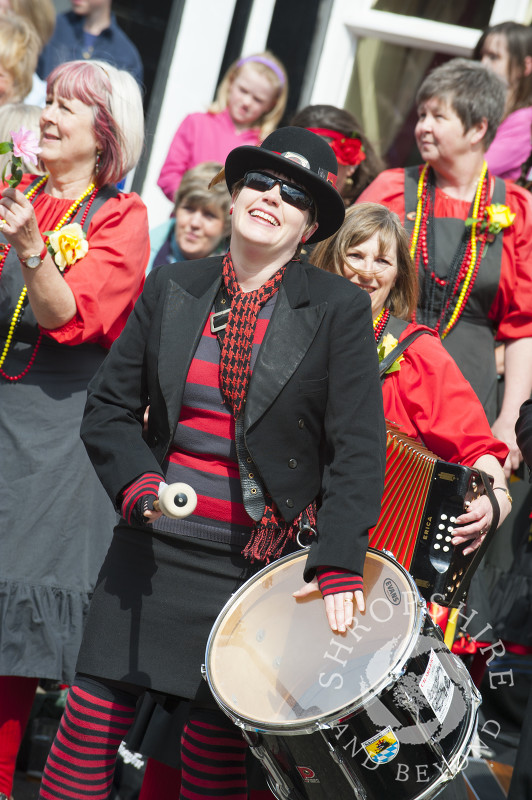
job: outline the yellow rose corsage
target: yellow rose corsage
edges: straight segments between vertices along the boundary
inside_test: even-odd
[[[516,214],[511,212],[511,210],[508,206],[501,204],[493,204],[485,208],[488,215],[488,229],[490,233],[497,234],[502,230],[509,227],[513,224]]]
[[[383,338],[377,349],[379,361],[380,362],[397,346],[398,340],[393,335],[388,333]],[[402,353],[386,371],[385,375],[391,374],[400,370],[400,363],[404,360],[404,356]]]
[[[89,245],[87,241],[85,233],[79,223],[71,223],[64,226],[57,231],[46,233],[49,237],[48,249],[53,258],[55,263],[61,272],[75,263],[86,255],[89,249]]]
[[[493,241],[493,237],[512,225],[516,216],[509,207],[503,204],[494,203],[486,207],[487,219],[480,220],[472,217],[468,218],[465,223],[466,227],[471,227],[475,222],[477,225],[477,230],[480,234],[487,230],[491,237],[488,241]]]

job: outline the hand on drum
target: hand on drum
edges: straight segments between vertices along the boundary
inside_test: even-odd
[[[456,522],[460,527],[455,528],[453,533],[452,540],[452,545],[459,545],[465,542],[469,542],[462,552],[466,555],[472,553],[481,546],[493,520],[493,511],[490,500],[485,494],[474,499],[470,504],[468,510],[464,513],[457,517]]]
[[[354,592],[341,592],[324,596],[325,610],[330,627],[332,631],[343,633],[352,624],[354,615],[354,600],[360,613],[365,610],[364,596],[362,591],[358,590]],[[316,592],[320,593],[317,576],[300,589],[292,594],[297,600],[308,596]]]

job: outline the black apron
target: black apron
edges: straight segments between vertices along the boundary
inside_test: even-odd
[[[497,377],[494,350],[495,329],[488,315],[494,301],[500,281],[503,240],[502,232],[484,250],[479,270],[472,290],[458,322],[443,340],[443,345],[456,362],[480,399],[490,423],[497,418]],[[464,231],[464,220],[457,218],[434,218],[435,253],[436,263],[431,266],[437,276],[446,280],[448,269]],[[417,204],[417,188],[419,180],[419,167],[405,168],[405,217],[404,226],[410,236],[415,225],[412,217],[415,213]],[[506,195],[505,183],[496,177],[491,202],[504,204]],[[419,276],[422,289],[425,274],[424,269],[420,268]],[[436,297],[443,289],[436,286]]]

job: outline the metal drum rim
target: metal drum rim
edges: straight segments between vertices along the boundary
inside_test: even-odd
[[[202,670],[203,675],[217,704],[236,725],[244,730],[283,735],[300,735],[312,733],[330,726],[343,717],[351,716],[364,706],[371,699],[377,696],[388,686],[393,684],[411,655],[412,646],[418,639],[426,618],[426,603],[419,591],[412,577],[391,552],[368,547],[367,553],[381,558],[400,571],[411,589],[416,602],[412,604],[414,609],[414,617],[411,630],[400,657],[394,664],[393,668],[376,684],[350,704],[323,714],[319,717],[304,721],[298,720],[275,723],[267,723],[240,715],[220,698],[210,674],[209,657],[214,640],[227,613],[243,594],[270,572],[289,561],[294,561],[308,554],[308,547],[284,556],[261,569],[240,587],[228,600],[218,615],[211,629],[206,645],[205,660]]]

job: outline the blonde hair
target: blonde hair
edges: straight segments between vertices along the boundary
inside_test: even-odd
[[[0,141],[10,141],[12,132],[18,131],[22,126],[34,132],[39,139],[40,133],[40,129],[39,122],[42,109],[38,106],[21,103],[8,103],[0,107]],[[42,171],[33,164],[23,161],[22,168],[25,173],[38,174]],[[0,174],[4,168],[5,164],[9,162],[12,154],[10,153],[0,157]]]
[[[55,9],[52,0],[10,0],[10,5],[13,12],[29,21],[34,27],[40,40],[40,51],[45,46],[52,36],[55,27],[56,15]]]
[[[269,51],[252,55],[244,59],[240,58],[233,63],[226,72],[218,88],[215,99],[207,111],[213,113],[219,113],[227,108],[229,92],[232,82],[243,67],[248,66],[267,78],[272,85],[276,93],[276,99],[273,106],[257,120],[256,125],[259,130],[259,134],[261,141],[277,128],[285,110],[288,94],[288,81],[285,69],[282,63]],[[276,71],[263,62],[270,61],[276,67]],[[281,80],[277,71],[281,73],[285,80]]]
[[[229,212],[231,201],[231,196],[225,184],[220,182],[212,185],[212,180],[218,175],[223,166],[217,162],[210,161],[201,163],[185,172],[177,190],[175,204],[175,210],[184,203],[189,202],[199,208],[214,207],[220,211],[223,216],[224,226],[223,237],[227,237],[230,232],[230,217]]]
[[[327,271],[344,276],[344,266],[348,250],[363,243],[378,232],[380,252],[386,254],[396,246],[397,256],[397,278],[385,303],[393,315],[401,319],[410,320],[416,307],[418,294],[418,280],[414,265],[410,256],[408,235],[401,224],[399,216],[382,205],[374,203],[359,203],[346,210],[345,220],[339,230],[331,237],[317,244],[311,255],[311,260],[314,265]]]
[[[29,93],[32,87],[33,75],[35,71],[40,47],[40,40],[33,26],[25,19],[10,12],[0,15],[0,67],[10,74],[13,81],[13,94],[10,100],[16,102],[23,100]]]

